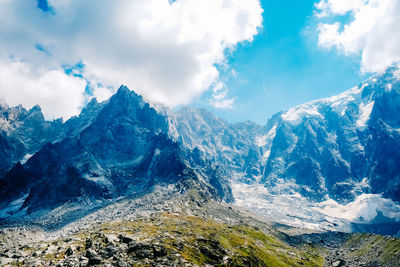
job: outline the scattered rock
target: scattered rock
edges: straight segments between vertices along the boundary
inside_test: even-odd
[[[128,266],[124,261],[118,260],[117,265],[117,267],[127,267]]]
[[[333,267],[340,267],[345,265],[345,262],[341,259],[334,261],[332,264]]]
[[[127,244],[128,244],[133,241],[131,238],[121,235],[119,235],[120,242]]]
[[[156,258],[159,257],[163,257],[167,255],[167,252],[164,246],[160,245],[154,245],[153,247],[154,255]]]
[[[65,252],[66,257],[67,256],[71,256],[73,253],[73,251],[71,247],[68,247],[66,251]]]
[[[92,244],[92,240],[88,238],[87,240],[86,238],[85,247],[87,249],[91,248],[93,243]]]
[[[291,256],[297,256],[297,254],[296,253],[292,251],[288,251],[287,254]]]
[[[130,243],[130,245],[128,249],[128,254],[133,253],[136,258],[141,259],[150,258],[154,258],[154,251],[152,246],[147,244]]]

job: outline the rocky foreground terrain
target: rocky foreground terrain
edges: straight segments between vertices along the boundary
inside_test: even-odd
[[[399,266],[400,258],[400,240],[392,237],[369,234],[352,234],[331,232],[327,233],[317,233],[276,224],[258,219],[256,215],[250,214],[232,206],[203,199],[194,191],[171,200],[159,210],[145,215],[139,213],[134,216],[129,215],[110,221],[93,221],[82,227],[67,226],[49,231],[34,225],[3,228],[0,233],[0,266],[337,266]],[[186,208],[178,204],[184,202]]]
[[[400,236],[400,164],[400,118],[400,69],[391,69],[337,96],[300,105],[275,115],[263,126],[248,122],[231,124],[204,110],[184,108],[176,112],[147,102],[140,96],[123,85],[109,100],[99,103],[94,99],[83,109],[80,115],[67,121],[45,121],[39,107],[29,110],[0,104],[0,266],[336,266],[400,266],[400,240],[394,237],[370,234],[346,234],[338,231],[370,232]]]

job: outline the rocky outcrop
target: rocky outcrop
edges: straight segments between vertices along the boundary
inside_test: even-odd
[[[232,199],[227,183],[219,173],[209,165],[209,161],[204,161],[195,165],[191,160],[192,151],[183,147],[170,136],[168,118],[155,110],[139,96],[125,87],[121,87],[117,93],[106,102],[101,104],[93,101],[83,110],[80,117],[74,118],[65,124],[64,132],[72,126],[77,128],[70,131],[67,138],[55,143],[48,143],[24,164],[18,164],[12,169],[0,180],[1,190],[4,194],[0,199],[3,210],[8,210],[8,216],[23,211],[29,214],[42,209],[53,209],[67,202],[114,200],[120,197],[134,197],[149,193],[157,186],[177,185],[184,191],[194,183],[203,187],[210,193],[210,197],[216,199]]]

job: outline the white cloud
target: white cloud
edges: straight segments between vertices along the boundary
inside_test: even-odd
[[[112,95],[114,91],[104,87],[100,86],[96,86],[92,89],[94,89],[93,96],[100,102],[104,101],[110,98]]]
[[[6,102],[13,106],[21,104],[26,108],[30,108],[37,104],[41,105],[45,118],[50,119],[54,119],[61,116],[65,118],[78,114],[84,103],[84,98],[82,93],[86,86],[86,82],[82,79],[66,75],[62,69],[47,70],[43,72],[30,64],[19,61],[11,61],[5,62],[0,62],[0,89],[2,96],[6,97]]]
[[[328,18],[335,19],[337,15],[350,15],[352,18],[351,22],[345,23],[338,21],[334,23],[321,23],[319,26],[319,46],[329,48],[335,47],[347,55],[361,55],[362,70],[369,72],[381,72],[391,65],[400,61],[400,31],[400,0],[322,0],[316,6],[319,12],[317,16],[321,18]]]
[[[49,0],[53,13],[45,13],[36,7],[36,1],[2,1],[0,3],[0,62],[7,63],[10,55],[14,56],[32,66],[39,66],[43,74],[56,70],[65,65],[73,65],[81,61],[85,66],[82,75],[92,84],[103,84],[94,90],[94,95],[104,99],[112,93],[105,88],[116,88],[123,84],[143,95],[151,101],[172,105],[185,104],[201,94],[213,84],[218,82],[219,73],[215,65],[223,62],[225,49],[233,49],[238,42],[251,41],[261,25],[263,12],[259,0],[178,0],[172,3],[167,0],[117,0],[113,1],[99,0],[76,1],[70,0]],[[71,109],[76,111],[84,98],[84,89],[76,83],[77,88],[70,89],[75,92],[80,91],[79,99]],[[0,87],[0,94],[8,101],[11,88]],[[56,112],[56,116],[60,114],[66,117],[72,113]],[[45,49],[45,53],[35,48],[38,44]],[[43,90],[52,90],[44,86]],[[48,109],[43,103],[43,110]],[[80,78],[70,78],[75,81]]]
[[[208,103],[216,108],[227,109],[231,109],[233,105],[234,101],[234,97],[229,99],[226,98],[228,91],[224,83],[220,82],[218,82],[213,89],[213,93]]]

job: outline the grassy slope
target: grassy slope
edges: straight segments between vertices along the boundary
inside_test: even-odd
[[[360,262],[367,262],[372,263],[376,265],[391,266],[400,266],[400,240],[393,237],[370,234],[365,233],[361,234],[357,233],[356,234],[352,234],[343,247],[349,249],[349,257]]]
[[[156,263],[163,265],[195,265],[202,266],[209,264],[216,266],[322,266],[324,261],[320,254],[319,249],[311,246],[306,246],[299,248],[291,247],[273,235],[265,233],[257,228],[244,225],[229,225],[211,220],[207,220],[192,216],[164,213],[148,218],[141,218],[130,221],[123,221],[100,224],[69,237],[48,242],[41,242],[22,247],[21,249],[23,257],[12,260],[11,264],[17,266],[24,265],[29,261],[25,259],[34,258],[38,260],[35,264],[49,266],[47,265],[65,264],[67,248],[71,248],[73,257],[87,256],[87,250],[94,250],[102,259],[102,264],[106,263],[115,264],[118,260],[126,263],[130,266],[150,266]],[[115,247],[117,257],[103,256],[109,247]],[[143,258],[142,254],[149,251],[151,255]],[[155,250],[163,252],[157,254]]]
[[[339,238],[334,238],[335,234],[305,234],[292,237],[279,232],[268,224],[255,219],[250,215],[211,201],[205,203],[193,192],[183,198],[169,204],[170,207],[186,207],[188,208],[167,211],[133,219],[94,223],[90,227],[75,234],[55,240],[23,243],[13,242],[22,240],[18,231],[12,231],[0,235],[0,266],[55,266],[59,264],[63,266],[85,266],[89,263],[104,265],[137,266],[203,266],[207,265],[220,266],[322,266],[330,264],[339,257],[343,257],[347,263],[363,263],[367,266],[375,265],[399,266],[400,258],[400,239],[368,234],[341,234]],[[335,248],[327,245],[333,243],[337,244]],[[312,235],[314,242],[307,241]]]

